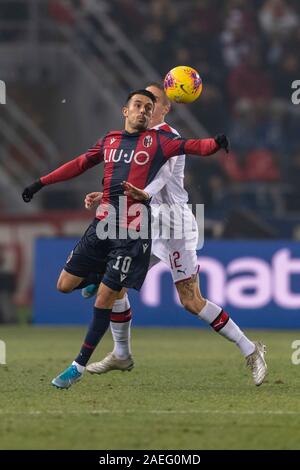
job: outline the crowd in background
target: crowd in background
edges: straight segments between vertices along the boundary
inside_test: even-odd
[[[291,102],[293,80],[300,79],[300,3],[292,0],[194,0],[174,2],[170,0],[153,0],[146,2],[127,0],[116,0],[111,11],[117,21],[162,75],[176,65],[190,65],[198,70],[203,80],[204,87],[202,97],[191,107],[210,135],[222,131],[229,135],[232,146],[232,154],[219,165],[215,161],[207,166],[201,177],[193,171],[188,179],[194,179],[194,188],[200,187],[205,195],[205,203],[213,205],[217,194],[220,201],[224,201],[220,195],[229,183],[280,182],[287,209],[295,210],[293,199],[299,194],[300,172],[300,158],[299,107]],[[269,212],[270,206],[267,202],[265,207]]]
[[[300,189],[300,138],[299,127],[300,107],[292,103],[292,83],[300,78],[300,2],[295,0],[171,0],[113,0],[105,3],[110,15],[123,31],[162,76],[176,65],[191,65],[199,71],[204,85],[201,97],[191,108],[210,136],[224,131],[230,137],[232,148],[230,157],[214,158],[201,165],[201,172],[195,171],[193,159],[187,166],[186,181],[192,201],[199,202],[199,198],[205,203],[211,215],[221,216],[226,206],[239,202],[263,214],[277,213],[280,209],[287,213],[299,210],[297,203]],[[72,8],[84,8],[89,0],[48,0],[49,15],[57,21],[73,24]]]

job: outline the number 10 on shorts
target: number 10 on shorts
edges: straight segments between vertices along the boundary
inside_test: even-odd
[[[124,256],[118,256],[116,262],[113,266],[113,269],[120,270],[122,273],[127,274],[129,271],[132,260],[132,258],[128,256],[122,257]]]

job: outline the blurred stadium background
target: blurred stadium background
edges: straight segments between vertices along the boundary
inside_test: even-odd
[[[74,242],[82,233],[92,216],[83,209],[84,194],[100,187],[102,169],[91,170],[75,180],[45,189],[35,197],[31,204],[24,204],[21,197],[22,189],[37,178],[84,151],[107,130],[122,126],[120,110],[128,91],[161,79],[175,65],[190,65],[198,70],[204,82],[203,92],[199,100],[188,106],[174,105],[169,121],[184,137],[206,136],[224,132],[230,137],[232,146],[230,156],[217,155],[200,163],[193,158],[187,159],[185,182],[192,204],[205,203],[205,245],[199,256],[202,269],[203,290],[214,300],[225,305],[244,328],[300,328],[300,284],[300,134],[299,129],[300,107],[292,103],[292,83],[300,78],[300,3],[295,0],[56,0],[0,0],[0,78],[6,85],[6,104],[0,104],[0,317],[0,323],[87,324],[91,304],[80,299],[80,295],[63,296],[55,291],[56,278]],[[132,294],[135,324],[139,326],[201,326],[179,308],[169,273],[162,265],[148,277],[141,295]],[[73,354],[65,350],[62,355],[67,362]],[[0,339],[9,333],[2,325]]]

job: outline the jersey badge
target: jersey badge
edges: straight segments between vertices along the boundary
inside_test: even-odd
[[[143,141],[143,146],[147,148],[151,146],[153,141],[152,137],[151,135],[147,135],[147,137],[146,135]]]

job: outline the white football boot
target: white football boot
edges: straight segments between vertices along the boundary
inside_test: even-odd
[[[102,374],[113,370],[130,371],[134,366],[134,362],[132,356],[129,356],[126,360],[118,359],[111,351],[102,361],[89,364],[86,369],[86,370],[92,374]]]
[[[262,384],[267,374],[267,366],[266,362],[264,358],[266,351],[266,346],[260,342],[255,342],[254,340],[255,348],[253,353],[246,357],[246,362],[247,366],[251,369],[253,379],[256,386],[258,386]]]

